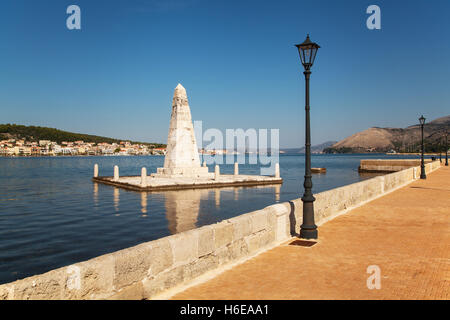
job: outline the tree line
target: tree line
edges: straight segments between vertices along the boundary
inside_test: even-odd
[[[23,139],[31,141],[48,140],[56,142],[59,144],[64,141],[69,142],[80,141],[95,143],[119,143],[122,141],[130,141],[128,140],[122,140],[100,136],[76,133],[68,132],[53,128],[34,126],[28,126],[12,124],[0,124],[0,134],[5,139],[11,136],[15,139]],[[129,142],[133,144],[153,145],[157,148],[162,148],[166,146],[165,144],[133,141]]]

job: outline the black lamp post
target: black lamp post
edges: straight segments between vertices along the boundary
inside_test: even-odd
[[[420,179],[426,179],[425,167],[424,162],[424,124],[426,119],[422,115],[419,119],[421,127],[421,135],[422,141],[421,150],[421,170]]]
[[[445,149],[446,157],[445,166],[448,166],[448,139],[447,141],[448,135],[448,131],[446,131],[445,136]]]
[[[306,39],[303,43],[296,45],[298,49],[301,61],[304,67],[305,83],[306,90],[305,91],[305,102],[306,124],[305,129],[306,133],[305,138],[305,165],[304,188],[304,193],[302,198],[303,206],[303,220],[300,231],[300,238],[309,239],[317,239],[318,236],[317,227],[314,220],[314,204],[315,199],[312,193],[311,159],[310,115],[309,94],[309,83],[311,71],[310,70],[314,62],[317,52],[320,47],[318,44],[311,42],[308,34]]]

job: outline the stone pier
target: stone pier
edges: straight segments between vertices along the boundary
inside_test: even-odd
[[[388,173],[400,171],[411,167],[420,166],[421,160],[419,159],[370,159],[366,160],[360,160],[360,165],[357,170],[361,173]],[[430,159],[423,159],[426,164],[433,161]]]
[[[448,219],[450,170],[437,161],[424,165],[429,179],[419,180],[418,166],[316,194],[315,209],[316,222],[321,229],[318,243],[312,247],[288,245],[295,241],[302,223],[303,205],[301,199],[276,204],[213,224],[189,230],[195,224],[196,216],[185,215],[179,199],[189,199],[194,210],[200,203],[200,192],[194,196],[188,191],[167,193],[166,204],[170,229],[180,233],[125,249],[10,283],[0,285],[0,300],[53,299],[164,299],[171,297],[178,299],[356,299],[378,298],[382,299],[419,298],[448,299],[448,275],[446,261],[448,254]],[[382,290],[367,290],[366,281],[370,275],[366,272],[368,265],[380,265],[382,276]],[[143,213],[147,211],[145,193],[141,194]],[[118,206],[119,188],[114,188],[114,195]],[[220,190],[216,190],[216,201],[220,206]],[[432,230],[433,238],[427,233],[422,230]],[[79,286],[72,285],[79,278]]]
[[[196,300],[264,300],[268,299],[283,300],[305,299],[334,300],[450,300],[450,245],[450,227],[448,218],[450,213],[450,169],[445,166],[431,173],[430,166],[438,167],[438,162],[426,164],[429,174],[426,180],[413,180],[413,168],[364,181],[360,185],[377,181],[397,180],[397,186],[402,187],[401,176],[406,174],[412,183],[347,211],[342,215],[322,224],[320,212],[327,208],[321,204],[324,194],[328,194],[328,206],[332,205],[333,201],[351,201],[351,194],[344,194],[341,198],[338,189],[350,189],[352,185],[317,194],[316,214],[319,213],[319,240],[312,246],[301,246],[297,239],[291,238],[274,248],[214,275],[196,282],[192,285],[172,291],[176,295],[168,294],[165,298]],[[378,282],[374,280],[374,270],[378,270]]]

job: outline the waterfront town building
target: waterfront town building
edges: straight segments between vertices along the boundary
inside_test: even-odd
[[[119,143],[96,143],[80,141],[69,142],[63,141],[59,144],[56,142],[48,140],[30,141],[14,139],[8,139],[6,140],[0,140],[0,156],[7,156],[11,157],[16,156],[65,156],[88,155],[164,155],[166,151],[165,148],[156,148],[152,145],[137,144],[133,144],[128,141],[122,141]]]

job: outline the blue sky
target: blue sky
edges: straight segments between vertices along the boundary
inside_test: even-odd
[[[339,140],[369,127],[403,127],[417,123],[417,118],[423,113],[429,120],[450,114],[450,0],[412,1],[355,1],[299,1],[131,0],[28,0],[2,0],[0,4],[0,122],[54,127],[70,131],[137,140],[166,142],[173,91],[179,81],[187,90],[194,120],[203,120],[203,128],[280,128],[280,147],[298,147],[304,145],[304,79],[295,44],[303,41],[307,33],[321,45],[311,76],[312,143],[316,144],[329,140]],[[82,30],[67,30],[66,25],[66,8],[73,3],[81,7]],[[381,9],[381,30],[367,30],[366,25],[366,7],[376,3]]]

